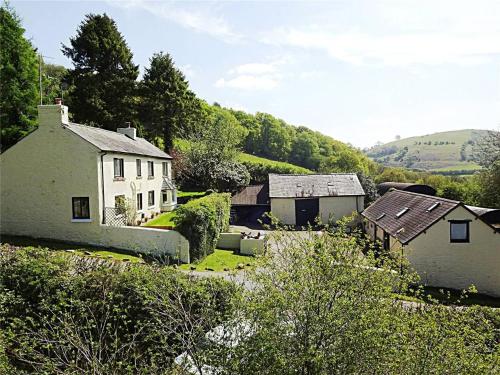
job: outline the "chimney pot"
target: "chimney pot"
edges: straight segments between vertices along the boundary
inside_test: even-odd
[[[55,104],[58,105],[62,105],[63,103],[61,98],[55,98]]]

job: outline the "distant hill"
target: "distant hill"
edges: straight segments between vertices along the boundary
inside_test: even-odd
[[[406,138],[373,147],[363,151],[372,159],[386,166],[392,166],[426,170],[439,172],[445,174],[466,174],[482,168],[472,160],[471,155],[473,146],[477,140],[487,134],[487,130],[466,129],[464,130],[452,131],[435,133],[421,136]]]

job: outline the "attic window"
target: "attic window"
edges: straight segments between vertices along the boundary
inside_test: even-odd
[[[434,204],[430,206],[427,210],[427,212],[430,212],[436,208],[440,206],[441,203],[439,202],[435,202]]]
[[[396,218],[399,218],[405,214],[409,209],[410,208],[406,207],[404,208],[396,214]]]
[[[381,215],[376,218],[376,222],[377,221],[383,218],[383,216],[384,218],[386,214],[384,213],[381,214]]]

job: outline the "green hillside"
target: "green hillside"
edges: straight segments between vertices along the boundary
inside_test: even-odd
[[[466,129],[462,130],[436,133],[420,136],[401,139],[381,145],[376,146],[364,151],[370,158],[387,166],[401,167],[433,171],[445,173],[449,173],[463,171],[465,175],[481,168],[472,159],[472,150],[473,146],[478,139],[487,134],[487,130]]]

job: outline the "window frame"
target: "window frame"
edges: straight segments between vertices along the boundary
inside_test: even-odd
[[[72,220],[90,220],[90,201],[89,197],[72,197]],[[80,215],[82,216],[77,216],[76,214],[75,207],[75,203],[80,200],[80,205],[81,205],[82,200],[86,201],[87,207],[87,214],[86,216]],[[80,207],[80,212],[82,215],[83,211],[82,206],[80,206]]]
[[[122,158],[113,158],[114,172],[114,178],[124,178],[124,159]],[[118,162],[118,172],[117,170],[117,161]]]
[[[142,163],[141,159],[136,159],[136,177],[138,178],[142,177]]]
[[[155,205],[155,194],[154,190],[150,190],[152,191],[148,191],[148,207],[151,207]]]
[[[470,224],[471,220],[449,220],[449,224],[450,230],[449,228],[450,239],[450,243],[470,243]],[[453,224],[466,224],[466,238],[462,239],[453,239],[452,236],[452,228]]]
[[[142,211],[143,209],[143,198],[142,193],[137,193],[136,198],[136,205],[137,211]]]
[[[169,175],[168,170],[169,172],[169,163],[167,162],[162,162],[162,171],[163,177],[168,177]]]
[[[147,162],[148,164],[148,178],[154,178],[154,161],[149,161]]]

